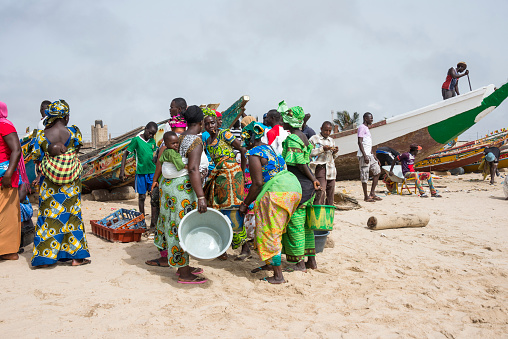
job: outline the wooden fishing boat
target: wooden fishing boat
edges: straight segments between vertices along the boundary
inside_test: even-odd
[[[83,186],[83,192],[88,192],[98,189],[110,189],[134,184],[136,167],[134,154],[130,153],[127,158],[125,169],[125,181],[121,181],[119,177],[122,157],[132,138],[143,133],[144,126],[133,130],[123,135],[111,140],[111,144],[93,152],[85,154],[80,157],[83,167],[81,178]],[[229,128],[234,124],[245,110],[245,105],[249,100],[249,96],[243,96],[221,114],[226,118],[227,123],[223,122],[223,126]],[[166,124],[169,119],[158,123],[158,131],[154,137],[158,145],[161,144]],[[219,104],[210,104],[206,106],[214,109],[218,108]]]
[[[502,149],[498,165],[498,169],[503,168],[508,168],[508,149]],[[467,173],[476,172],[480,172],[479,167],[483,157],[477,161],[473,163],[466,166],[463,166],[465,172]]]
[[[436,152],[446,144],[468,129],[495,109],[508,95],[508,83],[496,90],[494,85],[489,85],[478,89],[410,112],[377,122],[371,126],[370,131],[372,136],[373,144],[378,147],[388,146],[400,151],[406,151],[411,143],[417,143],[423,147],[415,161],[420,161]],[[331,135],[339,149],[339,155],[336,160],[337,174],[337,180],[359,179],[359,169],[357,155],[358,148],[357,129],[353,129]]]
[[[491,146],[500,147],[505,144],[508,139],[508,131],[501,130],[501,132],[490,135],[484,138],[469,142],[459,146],[449,148],[435,153],[420,161],[415,164],[415,168],[419,171],[446,171],[457,168],[462,167],[464,168],[474,163],[479,163],[483,157],[485,148]]]

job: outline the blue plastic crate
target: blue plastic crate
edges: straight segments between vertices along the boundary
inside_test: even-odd
[[[103,226],[113,229],[135,229],[146,228],[146,223],[143,214],[134,210],[130,210],[122,208],[100,220],[96,222]]]

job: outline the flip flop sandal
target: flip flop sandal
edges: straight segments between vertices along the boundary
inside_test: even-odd
[[[240,255],[239,255],[233,260],[238,261],[243,261],[251,258],[253,256],[250,254],[242,254]]]
[[[183,284],[199,284],[206,283],[208,280],[204,278],[196,277],[194,279],[189,281],[181,280],[180,279],[176,282],[178,283]]]
[[[372,199],[376,201],[380,201],[383,200],[383,199],[377,196],[373,196],[375,197],[371,197]]]
[[[375,202],[375,200],[371,198],[367,199],[366,200],[364,199],[365,202]]]
[[[196,275],[198,275],[204,273],[204,270],[201,268],[196,268],[195,270],[191,272],[191,274]],[[180,276],[180,273],[176,272],[176,274],[175,272],[176,276]]]
[[[158,259],[153,259],[155,260],[149,260],[145,262],[146,265],[156,267],[169,267],[169,263],[168,266],[163,266]],[[156,263],[154,264],[148,264],[150,263]]]
[[[251,269],[251,273],[256,273],[261,271],[265,271],[270,270],[266,267],[268,266],[261,266],[256,268],[252,270]]]
[[[268,281],[268,277],[265,277],[259,280],[264,281],[265,281],[269,283],[270,284],[277,284],[275,283],[270,283],[272,282]],[[285,281],[281,283],[278,284],[286,283],[286,281]]]
[[[83,263],[82,261],[81,263],[77,265],[72,265],[72,264],[70,265],[76,267],[78,266],[82,266],[86,265],[91,264],[91,260],[87,259],[83,259]]]
[[[433,194],[435,195],[431,195],[431,197],[436,198],[441,198],[442,196],[438,194]]]

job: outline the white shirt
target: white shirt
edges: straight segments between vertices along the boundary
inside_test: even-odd
[[[369,128],[364,124],[362,123],[358,128],[358,137],[362,137],[363,139],[362,145],[366,155],[368,156],[372,154],[372,140]],[[363,156],[363,155],[360,149],[359,149],[357,153],[357,156]]]
[[[336,173],[335,160],[339,154],[337,151],[334,155],[331,150],[325,152],[323,146],[335,147],[335,143],[331,137],[325,138],[320,134],[313,135],[308,142],[315,146],[311,153],[311,161],[309,167],[315,174],[315,169],[317,165],[326,164],[326,180],[336,180]]]

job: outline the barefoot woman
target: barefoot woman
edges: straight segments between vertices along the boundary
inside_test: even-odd
[[[247,206],[255,201],[254,210],[256,225],[256,235],[255,240],[260,258],[265,261],[266,265],[252,272],[272,269],[275,276],[262,279],[274,284],[285,283],[281,267],[282,236],[291,217],[298,205],[302,196],[300,183],[294,175],[285,169],[285,161],[281,156],[276,154],[273,148],[261,142],[261,138],[264,134],[264,128],[258,122],[252,122],[242,130],[242,138],[247,149],[252,183],[249,193],[240,207],[240,213],[247,214]]]
[[[69,119],[69,106],[63,99],[52,103],[45,112],[47,117],[44,123],[46,127],[44,131],[38,134],[34,143],[33,156],[42,173],[35,182],[39,185],[39,210],[35,233],[32,261],[32,267],[46,267],[60,261],[72,260],[72,266],[79,266],[92,262],[86,258],[90,257],[81,214],[81,185],[80,174],[82,169],[81,164],[77,157],[77,153],[82,144],[82,136],[77,126],[67,127]],[[48,151],[49,146],[55,143],[63,143],[67,148],[67,153],[56,156],[49,156]]]
[[[298,208],[293,214],[287,227],[287,231],[283,236],[283,251],[286,255],[287,261],[295,264],[290,270],[306,271],[307,268],[317,269],[315,257],[315,241],[313,231],[307,228],[305,224],[306,216],[306,206],[312,204],[316,190],[320,190],[320,184],[309,169],[310,153],[313,147],[309,142],[306,136],[302,133],[301,129],[305,115],[303,109],[299,106],[288,109],[284,101],[279,104],[278,110],[281,114],[283,119],[285,129],[289,130],[291,134],[283,141],[283,151],[282,155],[285,159],[288,170],[296,176],[300,183],[302,191],[302,198]],[[303,261],[306,255],[308,258],[308,262]]]

